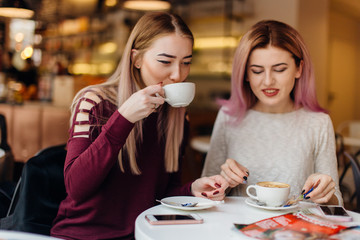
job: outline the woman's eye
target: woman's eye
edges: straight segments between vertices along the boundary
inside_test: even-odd
[[[262,70],[252,70],[251,69],[252,73],[257,74],[259,74],[263,72]]]
[[[157,61],[164,64],[170,64],[170,61],[160,60]]]
[[[274,69],[275,72],[283,72],[288,68],[282,68],[280,69]]]
[[[184,65],[191,65],[191,62],[183,62]]]

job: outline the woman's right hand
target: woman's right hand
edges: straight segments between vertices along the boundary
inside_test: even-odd
[[[164,91],[161,86],[161,83],[156,85],[152,85],[138,91],[134,93],[122,104],[118,110],[121,115],[131,122],[134,123],[148,116],[155,111],[158,106],[164,104],[164,98],[161,96],[164,96]],[[155,94],[158,93],[158,95]]]
[[[229,186],[233,188],[234,187],[240,184],[246,184],[249,173],[248,169],[243,166],[233,159],[227,159],[225,163],[221,165],[221,171],[220,175],[226,179],[229,184]]]

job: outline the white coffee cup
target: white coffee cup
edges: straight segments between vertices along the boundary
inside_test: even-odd
[[[256,199],[257,200],[266,204],[266,206],[273,207],[278,207],[283,205],[289,198],[290,189],[290,185],[285,183],[277,182],[266,181],[264,182],[259,182],[255,184],[257,185],[250,185],[247,187],[246,192],[250,198]],[[254,189],[257,195],[253,195],[250,191],[250,189]]]
[[[191,103],[194,98],[195,94],[195,84],[191,82],[179,82],[181,83],[176,83],[165,85],[163,88],[165,92],[165,101],[173,107],[183,107],[187,106]]]

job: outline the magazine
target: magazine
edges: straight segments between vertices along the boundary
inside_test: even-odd
[[[248,225],[240,224],[235,224],[235,227],[244,234],[250,237],[261,239],[302,239],[306,240],[315,239],[329,239],[329,237],[347,228],[347,227],[318,215],[309,213],[306,214],[300,211],[295,213],[290,213],[266,219]]]
[[[328,238],[331,240],[359,240],[360,238],[360,226],[354,226],[343,230],[337,234],[333,235]]]

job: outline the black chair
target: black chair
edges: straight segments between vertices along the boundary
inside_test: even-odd
[[[0,113],[0,149],[4,151],[4,155],[0,157],[0,218],[5,216],[10,205],[12,196],[15,188],[16,183],[15,183],[13,178],[14,168],[14,159],[11,148],[7,141],[7,128],[6,119],[4,115]]]
[[[54,146],[44,149],[27,161],[23,168],[21,176],[18,182],[6,217],[0,219],[0,229],[21,231],[41,234],[45,235],[49,235],[53,220],[56,216],[60,202],[66,197],[66,192],[64,184],[64,178],[63,171],[66,154],[65,145]]]
[[[354,155],[346,151],[344,151],[344,157],[348,162],[350,165],[352,169],[355,187],[355,191],[351,197],[350,200],[351,203],[356,197],[356,209],[354,209],[355,211],[360,212],[360,165],[358,161],[358,157],[360,157],[360,151],[359,151]]]
[[[339,173],[339,185],[341,193],[342,193],[345,205],[348,203],[351,204],[354,199],[354,196],[352,188],[345,180],[346,176],[348,175],[348,171],[351,166],[351,163],[349,159],[344,155],[345,149],[344,140],[343,136],[339,133],[335,133],[336,145],[336,154],[338,162],[340,172]]]

